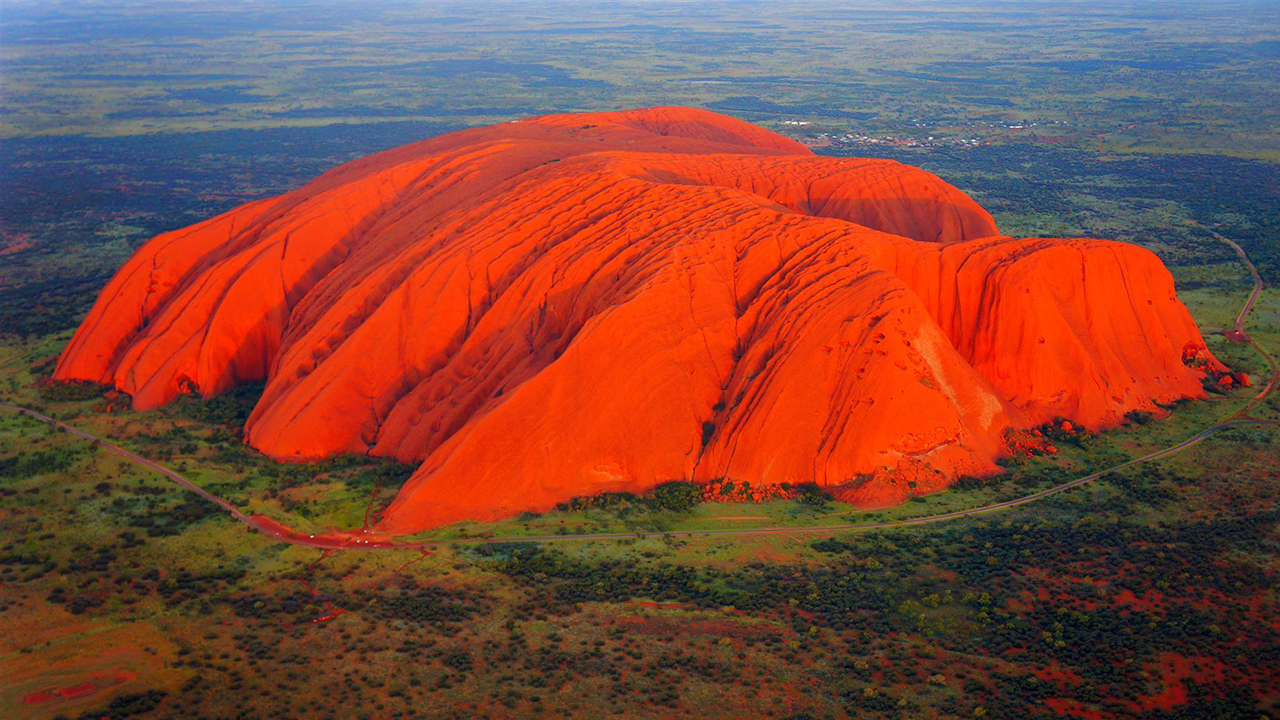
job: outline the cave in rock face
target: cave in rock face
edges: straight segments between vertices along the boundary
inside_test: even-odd
[[[1135,245],[1095,239],[1018,239],[1000,235],[991,216],[965,194],[930,173],[889,160],[818,157],[798,143],[734,118],[684,107],[553,115],[448,134],[348,163],[285,195],[254,201],[202,223],[158,236],[138,250],[111,280],[60,359],[54,377],[104,382],[130,394],[137,409],[155,408],[186,392],[212,396],[244,382],[265,380],[265,390],[244,430],[248,444],[278,459],[313,459],[341,453],[369,453],[421,464],[380,521],[382,531],[411,532],[459,520],[489,520],[604,491],[640,492],[664,481],[732,479],[761,484],[817,482],[858,503],[887,503],[942,486],[955,475],[995,472],[1005,432],[1061,417],[1092,429],[1116,423],[1129,411],[1200,394],[1203,369],[1218,369],[1159,259]]]

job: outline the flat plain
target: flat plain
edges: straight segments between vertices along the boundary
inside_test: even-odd
[[[1264,426],[1231,428],[1186,451],[1023,506],[931,526],[873,531],[672,537],[671,531],[868,523],[939,514],[1020,497],[1178,442],[1239,412],[1267,379],[1268,364],[1254,349],[1224,338],[1252,286],[1247,271],[1214,231],[1241,244],[1268,284],[1246,326],[1259,347],[1280,356],[1280,42],[1280,14],[1271,3],[1157,3],[1100,9],[1089,3],[873,4],[704,2],[599,6],[469,3],[369,8],[331,4],[5,5],[0,47],[0,402],[29,406],[165,464],[239,507],[306,531],[358,528],[390,499],[413,467],[356,455],[308,465],[278,465],[241,444],[239,430],[261,387],[139,414],[100,388],[42,383],[98,289],[141,241],[255,198],[285,191],[348,159],[451,130],[546,112],[687,104],[736,115],[804,141],[822,154],[890,157],[933,171],[980,200],[1007,234],[1108,237],[1142,244],[1163,258],[1216,356],[1255,381],[1100,434],[1063,437],[1059,454],[1011,459],[1005,473],[881,510],[850,507],[813,493],[770,503],[703,502],[676,486],[650,496],[582,499],[549,514],[447,528],[421,537],[455,541],[425,550],[331,552],[287,545],[257,534],[164,478],[88,443],[6,410],[0,423],[0,717],[354,717],[1185,718],[1275,718],[1280,711],[1276,429]],[[556,542],[471,543],[466,539],[554,535]],[[1280,420],[1274,394],[1250,412]],[[644,535],[616,540],[580,539],[604,531]]]

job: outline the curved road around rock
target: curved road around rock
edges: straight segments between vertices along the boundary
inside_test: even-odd
[[[201,488],[180,474],[132,451],[34,410],[0,402],[1,408],[22,414],[91,442],[104,449],[156,472],[223,509],[240,522],[262,534],[285,543],[328,550],[421,550],[459,544],[488,544],[504,542],[550,542],[576,540],[610,540],[651,538],[849,532],[880,530],[931,524],[991,513],[1044,499],[1136,465],[1170,456],[1194,446],[1216,433],[1229,428],[1250,425],[1280,426],[1280,421],[1250,417],[1247,413],[1274,390],[1280,379],[1280,370],[1272,357],[1255,344],[1244,329],[1244,322],[1255,305],[1263,286],[1260,276],[1242,248],[1234,242],[1210,230],[1211,234],[1234,248],[1254,279],[1254,288],[1237,317],[1235,331],[1267,361],[1271,372],[1268,382],[1234,418],[1211,426],[1181,442],[1053,487],[1015,499],[958,511],[893,521],[815,526],[785,526],[705,530],[479,537],[407,542],[398,542],[387,536],[364,532],[309,534],[299,532],[267,517],[247,515],[225,500]]]
[[[1172,455],[1198,444],[1218,431],[1244,425],[1280,425],[1280,421],[1245,419],[1216,424],[1177,444],[1047,489],[1020,498],[969,509],[894,521],[814,526],[791,526],[704,530],[478,537],[409,542],[396,542],[383,536],[358,532],[312,535],[296,531],[268,518],[247,515],[226,501],[199,487],[178,473],[147,458],[34,410],[1,403],[0,408],[17,412],[94,443],[98,446],[161,474],[226,511],[243,524],[271,538],[294,545],[330,550],[418,550],[460,544],[488,544],[504,542],[549,542],[575,540],[606,540],[651,538],[814,533],[881,530],[937,523],[994,512],[1033,502],[1083,485],[1115,472],[1143,463]]]
[[[1254,308],[1264,286],[1261,276],[1243,248],[1237,243],[1214,231],[1195,223],[1193,223],[1217,239],[1231,247],[1248,270],[1253,280],[1253,288],[1246,302],[1236,317],[1235,328],[1226,335],[1233,334],[1251,347],[1264,359],[1270,370],[1267,383],[1244,408],[1239,411],[1236,417],[1254,419],[1249,414],[1252,409],[1269,395],[1280,383],[1280,364],[1254,341],[1245,328],[1245,319]]]

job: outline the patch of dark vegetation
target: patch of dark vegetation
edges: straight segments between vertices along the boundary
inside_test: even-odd
[[[340,465],[330,465],[325,471],[340,474],[345,485],[353,491],[366,492],[379,487],[392,497],[417,468],[414,464],[397,462],[389,459],[360,456],[348,456],[351,464],[346,467]]]
[[[39,394],[42,399],[55,402],[82,401],[101,398],[104,392],[110,389],[106,386],[88,381],[46,381],[37,384]]]
[[[536,550],[539,546],[536,542],[501,542],[487,543],[474,546],[471,551],[481,557],[488,558],[508,558],[516,554]]]
[[[1045,438],[1060,446],[1071,445],[1085,450],[1096,437],[1096,434],[1073,424],[1063,418],[1059,417],[1049,423],[1042,425],[1038,428]]]
[[[1017,652],[1019,666],[1068,668],[1096,691],[1088,697],[1107,712],[1122,712],[1127,701],[1146,692],[1145,670],[1170,653],[1225,658],[1242,683],[1265,683],[1268,670],[1280,656],[1280,638],[1261,629],[1250,599],[1273,590],[1276,579],[1262,567],[1234,555],[1234,548],[1276,545],[1273,533],[1280,511],[1251,516],[1183,521],[1156,528],[1120,520],[979,523],[930,533],[854,535],[813,541],[810,546],[830,559],[819,565],[750,564],[736,569],[700,568],[638,558],[587,560],[553,548],[523,544],[475,551],[478,564],[509,577],[533,597],[529,605],[548,616],[573,615],[586,603],[612,603],[647,600],[681,603],[706,609],[729,607],[756,617],[785,618],[801,635],[799,650],[804,653],[815,626],[838,632],[853,656],[871,654],[884,636],[922,634],[948,651],[968,657],[1001,657]],[[1004,677],[998,688],[982,681],[970,689],[992,717],[1016,717],[1023,703],[1057,694],[1052,685],[1029,673]],[[862,695],[860,686],[851,698],[858,708],[880,707]],[[1052,599],[1026,602],[1038,587]],[[1137,479],[1125,490],[1143,495]],[[1245,703],[1242,708],[1257,712],[1257,704]],[[1233,710],[1223,717],[1248,717]],[[1099,578],[1086,584],[1072,578]]]
[[[207,614],[209,607],[208,602],[225,596],[246,574],[246,570],[238,565],[233,567],[215,568],[198,572],[182,570],[172,573],[157,582],[156,591],[170,608],[194,601],[203,607],[202,614]]]
[[[557,505],[556,510],[562,512],[571,512],[592,509],[608,511],[621,519],[630,519],[649,513],[668,513],[685,514],[690,512],[702,502],[702,490],[699,485],[684,481],[674,481],[659,485],[646,495],[637,495],[630,493],[603,493],[595,495],[578,497]]]
[[[310,622],[321,614],[322,608],[321,602],[309,592],[299,588],[271,593],[257,592],[238,594],[228,599],[227,603],[233,613],[239,617],[275,623],[280,622],[295,624]]]
[[[400,577],[373,590],[353,593],[349,602],[350,609],[364,611],[383,620],[396,620],[414,624],[430,626],[438,632],[449,634],[456,633],[460,625],[491,609],[494,602],[483,593],[473,589],[464,591],[422,584],[411,579]]]
[[[642,512],[646,509],[644,499],[640,496],[630,493],[605,492],[596,495],[580,496],[556,505],[556,510],[562,512],[575,512],[590,509],[603,509],[624,518],[638,512]],[[536,518],[536,514],[530,513],[529,519]]]
[[[833,500],[833,496],[823,488],[814,483],[806,483],[794,486],[796,493],[795,499],[802,505],[817,509],[825,508],[829,502]]]
[[[15,480],[27,479],[35,476],[60,472],[68,469],[80,460],[81,453],[72,449],[57,449],[55,450],[44,450],[26,453],[0,459],[0,478]]]
[[[1002,484],[1006,478],[1002,475],[997,474],[984,476],[964,475],[955,478],[949,488],[958,491],[973,491]]]
[[[141,529],[150,537],[177,536],[190,526],[208,517],[218,515],[218,509],[212,503],[200,498],[184,497],[167,503],[153,501],[131,504],[125,515],[127,524],[131,527]]]
[[[1133,410],[1126,413],[1124,417],[1128,423],[1136,425],[1147,425],[1155,419],[1155,415],[1151,412],[1139,410]]]
[[[656,487],[649,497],[649,502],[655,510],[679,513],[691,512],[701,501],[702,494],[699,486],[689,482],[678,481],[663,484]]]
[[[121,718],[128,718],[151,713],[161,707],[168,693],[162,690],[149,690],[141,693],[128,693],[112,699],[105,709],[94,711],[88,711],[77,716],[79,720],[115,720]]]
[[[231,434],[233,438],[238,439],[242,433],[249,416],[259,400],[264,390],[264,383],[260,381],[243,384],[214,397],[206,399],[190,396],[182,396],[174,403],[174,407],[179,416],[222,428]]]

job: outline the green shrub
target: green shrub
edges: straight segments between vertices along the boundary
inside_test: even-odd
[[[689,482],[677,481],[663,484],[654,489],[650,502],[654,509],[677,512],[690,512],[700,503],[702,494],[699,487]]]
[[[833,499],[829,493],[815,483],[806,483],[795,487],[798,494],[795,500],[804,505],[816,508],[820,508],[825,507],[827,503]]]

